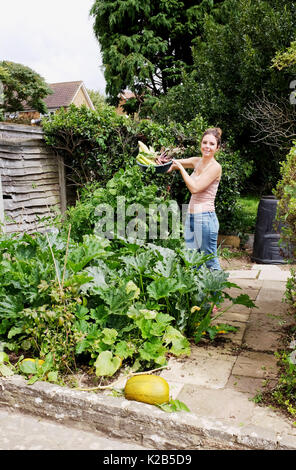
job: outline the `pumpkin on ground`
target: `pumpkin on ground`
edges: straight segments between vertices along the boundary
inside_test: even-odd
[[[146,374],[142,374],[137,376],[134,376],[127,380],[124,391],[125,398],[129,400],[133,400],[150,404],[161,404],[169,402],[169,386],[166,380],[159,376]]]

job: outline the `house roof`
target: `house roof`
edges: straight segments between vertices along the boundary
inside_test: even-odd
[[[75,96],[79,90],[83,82],[81,81],[74,81],[72,82],[64,82],[49,84],[49,87],[53,90],[53,94],[47,96],[44,100],[48,108],[54,108],[65,107],[69,106],[72,102]]]
[[[89,103],[91,108],[94,108],[93,104],[90,98],[84,85],[83,81],[72,81],[70,82],[64,82],[54,83],[47,85],[53,90],[53,94],[47,96],[44,101],[48,109],[54,109],[62,107],[68,107],[73,101],[76,95],[79,91],[81,86],[85,94],[86,98]],[[24,108],[26,112],[32,109],[25,105]]]
[[[135,96],[135,95],[132,91],[126,90],[124,91],[120,93],[119,93],[118,97],[127,100],[131,98],[134,98]]]

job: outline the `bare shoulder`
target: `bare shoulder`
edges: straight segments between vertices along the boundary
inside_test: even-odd
[[[219,169],[219,173],[221,176],[222,172],[222,167],[220,163],[215,160],[214,163],[215,161],[215,166],[217,169],[218,171]]]
[[[199,164],[202,159],[202,157],[192,157],[192,160],[194,171]]]

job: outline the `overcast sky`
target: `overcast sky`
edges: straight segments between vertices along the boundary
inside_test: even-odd
[[[47,1],[41,0],[2,0],[0,11],[0,60],[8,60],[26,65],[42,76],[47,83],[83,80],[87,88],[105,93],[105,81],[102,66],[99,45],[93,33],[93,17],[89,17],[89,11],[95,0],[51,0]]]

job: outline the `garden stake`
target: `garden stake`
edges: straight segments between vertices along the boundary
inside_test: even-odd
[[[47,232],[46,231],[46,235],[47,239],[50,249],[54,263],[56,272],[57,278],[59,285],[60,290],[61,298],[63,298],[63,291],[62,286],[60,280],[58,271],[55,258],[54,255],[49,239]]]
[[[104,386],[100,386],[89,388],[82,388],[78,387],[75,389],[82,391],[93,391],[101,389],[104,389],[113,388],[114,384],[115,384],[121,380],[122,380],[122,377],[111,384]],[[170,367],[167,365],[149,371],[134,373],[130,373],[125,377],[135,376],[137,375],[150,374],[159,370]]]
[[[71,225],[70,223],[69,227],[67,243],[66,250],[64,266],[63,273],[62,282],[62,286],[61,284],[62,289],[63,289],[65,273],[67,261],[68,252],[70,237]]]

